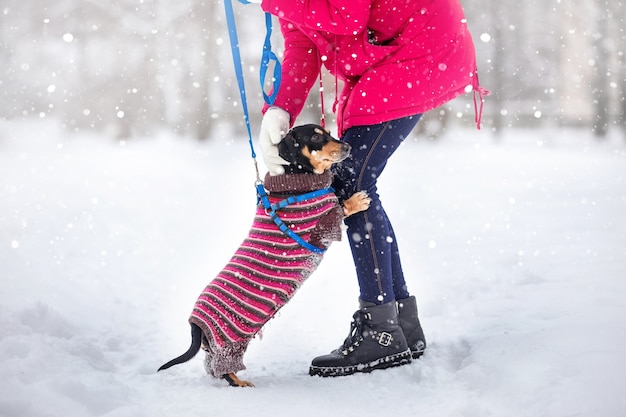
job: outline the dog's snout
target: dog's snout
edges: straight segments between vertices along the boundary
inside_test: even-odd
[[[337,162],[338,162],[347,158],[349,155],[351,151],[351,145],[345,142],[341,142],[340,155],[340,156]]]
[[[351,146],[345,142],[338,142],[340,143],[339,150],[336,155],[335,162],[339,162],[344,160],[345,159],[350,155],[350,151],[352,150],[352,146]]]

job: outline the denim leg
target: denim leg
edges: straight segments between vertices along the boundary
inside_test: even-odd
[[[360,290],[360,298],[365,301],[381,304],[397,299],[409,297],[401,265],[397,242],[391,223],[384,210],[377,191],[377,181],[386,166],[387,161],[416,125],[421,115],[417,115],[375,125],[351,127],[342,139],[352,146],[351,156],[333,168],[335,176],[333,185],[340,199],[346,199],[358,191],[366,191],[372,200],[369,210],[346,217],[347,233],[356,269]]]

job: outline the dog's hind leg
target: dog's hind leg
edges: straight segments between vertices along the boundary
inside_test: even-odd
[[[253,387],[255,386],[251,382],[239,379],[234,373],[223,374],[222,378],[226,380],[232,387]]]
[[[202,341],[202,331],[199,326],[191,323],[191,333],[192,339],[191,344],[188,350],[180,356],[168,362],[161,366],[158,370],[159,371],[166,369],[172,366],[186,362],[193,358],[197,354],[200,349]]]

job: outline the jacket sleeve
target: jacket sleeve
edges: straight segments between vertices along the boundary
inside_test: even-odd
[[[261,6],[263,10],[300,27],[342,35],[359,33],[366,28],[370,13],[371,0],[263,0]]]

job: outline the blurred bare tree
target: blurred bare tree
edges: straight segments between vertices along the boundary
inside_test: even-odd
[[[62,119],[69,130],[95,129],[122,138],[138,135],[149,135],[162,128],[203,139],[209,137],[215,123],[232,123],[243,127],[240,107],[234,107],[233,100],[237,96],[222,8],[215,2],[149,0],[141,2],[122,0],[107,2],[67,0],[60,2],[5,0],[0,29],[0,56],[2,60],[0,112],[3,118],[32,117],[56,117]],[[259,60],[261,49],[241,47],[252,60]],[[240,24],[244,38],[252,39],[253,27]],[[258,113],[260,96],[259,92],[251,105]],[[262,24],[262,13],[256,9],[258,21]],[[238,20],[250,19],[249,15]]]

